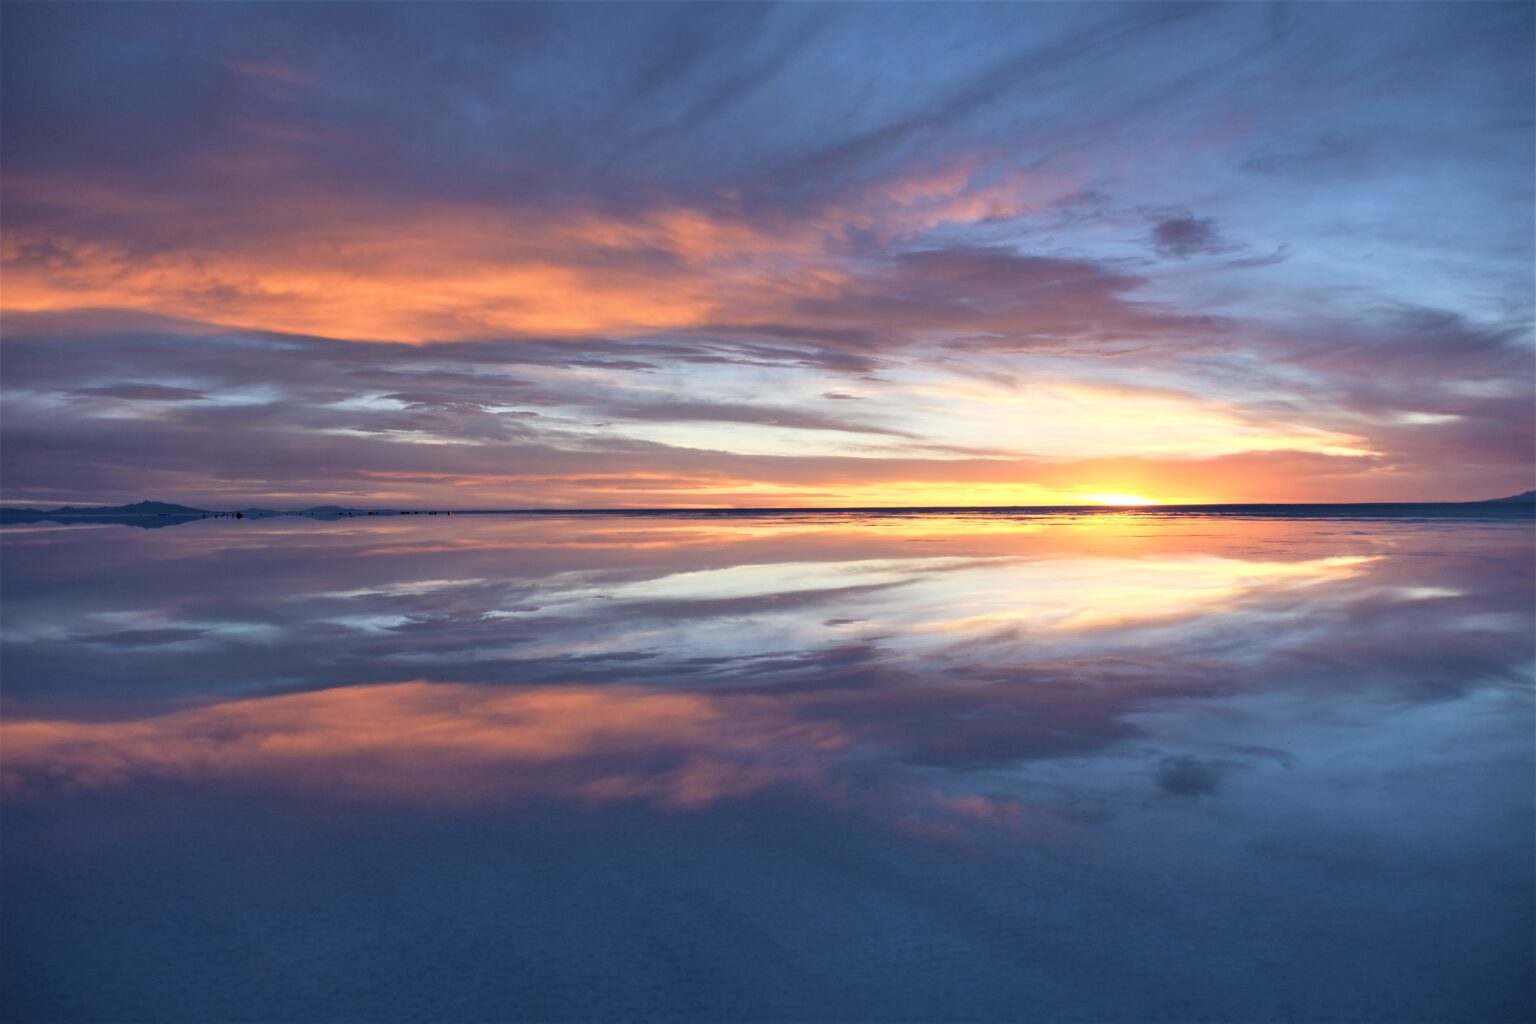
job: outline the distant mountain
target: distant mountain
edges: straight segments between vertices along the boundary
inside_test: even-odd
[[[1473,502],[1473,504],[1490,505],[1536,505],[1536,490],[1533,490],[1510,496]]]
[[[22,525],[47,521],[67,525],[98,525],[115,524],[151,529],[186,523],[194,519],[217,515],[210,511],[172,503],[145,501],[120,506],[63,506],[50,510],[9,507],[0,508],[0,523],[8,525]]]
[[[422,509],[360,509],[327,504],[300,510],[283,510],[253,507],[227,511],[208,510],[174,503],[147,500],[118,506],[62,506],[48,511],[32,507],[0,507],[0,522],[12,525],[49,521],[95,525],[117,523],[152,529],[203,517],[236,518],[303,517],[326,520],[365,515],[435,515],[444,513]],[[1147,509],[1149,513],[1176,514],[1192,510],[1202,514],[1253,513],[1297,517],[1332,515],[1358,515],[1368,509],[1372,515],[1501,516],[1536,514],[1536,490],[1499,498],[1456,502],[1403,502],[1380,504],[1306,504],[1158,506]],[[879,512],[885,514],[954,511],[947,507],[928,508],[808,509],[709,509],[709,515],[744,516],[769,513]],[[561,514],[634,515],[666,515],[671,509],[563,509]],[[536,514],[541,510],[499,510],[505,514]]]
[[[186,516],[211,514],[209,510],[201,509],[178,504],[145,500],[135,503],[117,506],[94,506],[86,507],[64,506],[50,510],[45,515],[52,516],[156,516],[163,515]]]
[[[253,507],[223,511],[209,510],[173,503],[146,500],[118,506],[63,506],[52,509],[0,507],[0,519],[13,523],[46,520],[62,521],[131,522],[135,525],[148,525],[144,520],[175,520],[199,517],[225,517],[258,518],[297,516],[332,518],[364,514],[366,511],[334,505],[317,506],[300,510],[283,510]]]
[[[116,506],[63,506],[48,510],[34,508],[0,507],[0,516],[11,518],[61,518],[102,517],[197,516],[214,514],[206,510],[172,503],[144,501],[138,503]]]

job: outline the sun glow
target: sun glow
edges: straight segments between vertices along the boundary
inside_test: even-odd
[[[1094,493],[1082,495],[1085,499],[1108,506],[1142,506],[1158,504],[1157,500],[1134,494],[1118,493]]]

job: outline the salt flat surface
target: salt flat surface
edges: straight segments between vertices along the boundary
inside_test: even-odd
[[[171,529],[37,525],[3,531],[4,701],[0,1016],[13,1021],[1152,1021],[1516,1021],[1533,1015],[1532,535],[1529,521],[967,514],[798,517],[428,517],[188,522]]]

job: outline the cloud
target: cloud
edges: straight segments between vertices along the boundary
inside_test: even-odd
[[[93,788],[148,778],[262,777],[304,788],[316,785],[430,800],[469,799],[504,789],[544,797],[597,800],[650,798],[686,808],[809,774],[791,751],[835,750],[842,743],[835,733],[786,720],[761,700],[716,698],[611,687],[599,690],[572,688],[525,690],[403,683],[234,702],[133,723],[109,724],[19,723],[7,732],[6,792],[23,796],[39,784],[52,789]],[[631,765],[603,771],[598,762],[627,762]],[[737,724],[724,729],[726,711]]]
[[[733,422],[799,429],[882,435],[891,437],[912,438],[917,436],[909,432],[862,422],[853,419],[794,409],[765,407],[747,404],[734,404],[675,400],[638,403],[608,403],[600,407],[602,412],[638,420],[653,420],[669,422]]]
[[[794,313],[805,323],[841,328],[876,328],[888,339],[939,338],[958,349],[1003,351],[1039,350],[1061,354],[1119,350],[1151,340],[1197,346],[1225,330],[1221,318],[1184,313],[1132,296],[1147,280],[1104,262],[1034,255],[990,246],[947,246],[902,253],[875,265],[837,291],[795,300]]]
[[[125,383],[121,384],[76,388],[70,394],[84,397],[95,396],[133,401],[190,401],[201,400],[206,397],[203,393],[193,389],[146,383]]]
[[[642,802],[681,811],[773,791],[883,815],[922,806],[948,821],[945,796],[986,796],[994,768],[1078,758],[1148,741],[1146,711],[1215,700],[1227,724],[1249,703],[1224,697],[1283,692],[1294,709],[1358,698],[1377,708],[1441,702],[1475,690],[1520,690],[1532,638],[1512,625],[1529,604],[1529,579],[1508,535],[1424,528],[1383,555],[1346,530],[1322,534],[1286,520],[1243,520],[1214,538],[1207,523],[1061,522],[1039,531],[997,519],[894,517],[785,522],[635,517],[354,521],[340,533],[282,519],[233,548],[209,532],[245,527],[195,523],[147,548],[110,531],[36,535],[8,578],[6,788],[13,799],[47,799],[83,789],[120,789],[167,779],[372,799],[467,803],[554,800]],[[1170,753],[1152,767],[1155,784],[1175,797],[1211,794],[1254,753],[1221,740],[1210,754]],[[96,566],[89,595],[59,591],[52,580]],[[122,703],[122,679],[138,680],[131,707]],[[147,571],[156,572],[154,601],[144,602]]]
[[[101,7],[82,20],[36,6],[9,20],[3,69],[5,326],[6,480],[20,497],[67,501],[140,497],[139,480],[185,499],[469,500],[499,504],[1048,500],[1149,487],[1176,498],[1449,497],[1523,489],[1529,477],[1530,246],[1508,210],[1528,207],[1529,67],[1515,47],[1530,13],[1492,7],[1469,19],[1426,6],[1384,28],[1343,7],[1272,16],[1260,9],[1163,7],[1124,18],[1098,8],[972,7],[946,18],[870,8],[468,8],[430,17],[408,8],[315,9],[296,19],[231,5],[192,18]],[[1179,393],[1179,429],[1158,416],[1115,432],[1113,409],[1062,397]],[[983,432],[975,403],[943,392],[981,376],[1014,393]],[[1193,441],[1148,459],[1140,440],[1172,434]],[[1058,426],[1022,410],[1039,402],[1049,380]],[[860,398],[858,417],[830,415],[826,395]]]
[[[1163,256],[1184,259],[1197,255],[1227,252],[1230,247],[1224,242],[1213,219],[1186,215],[1159,221],[1151,231],[1151,242],[1156,251]]]
[[[1158,764],[1156,776],[1158,786],[1166,793],[1177,796],[1194,796],[1213,795],[1218,791],[1231,766],[1223,761],[1182,755],[1163,758]]]
[[[73,634],[71,639],[82,643],[101,644],[124,647],[139,647],[178,643],[203,636],[206,630],[168,627],[155,629],[130,629],[107,632]]]

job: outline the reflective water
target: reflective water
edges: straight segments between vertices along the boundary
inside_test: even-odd
[[[1480,1021],[1529,1020],[1533,1002],[1532,532],[1529,523],[1180,518],[1111,514],[1061,517],[504,518],[200,521],[160,530],[91,525],[17,527],[3,532],[3,1015],[6,1020]]]

